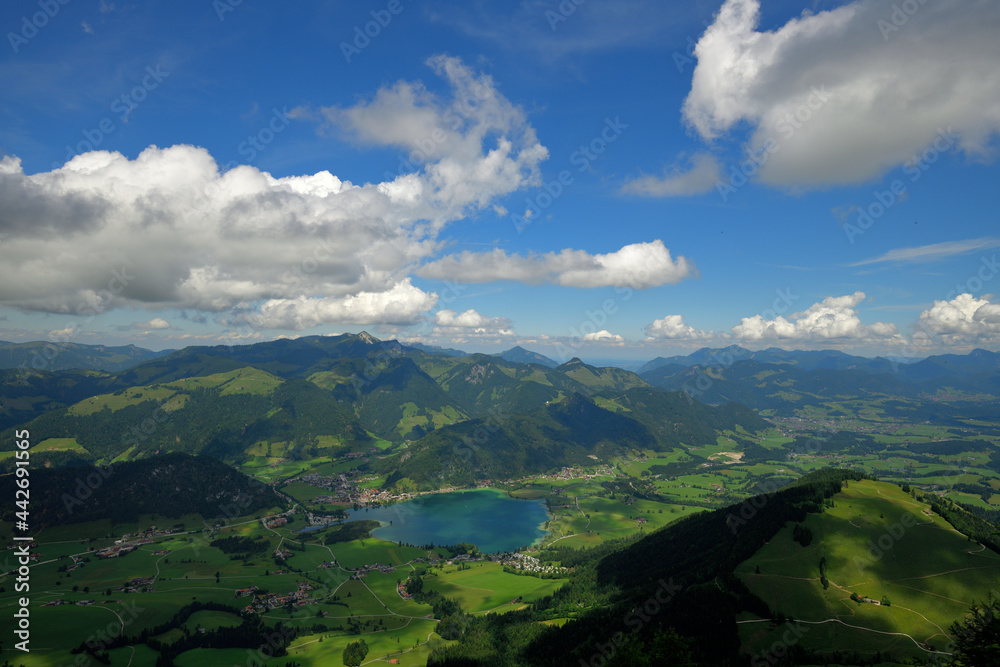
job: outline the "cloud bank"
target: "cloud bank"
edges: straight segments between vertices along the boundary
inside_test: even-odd
[[[408,269],[439,252],[441,229],[509,193],[538,181],[538,164],[548,156],[521,110],[500,94],[489,77],[477,74],[455,58],[441,56],[428,60],[429,67],[450,85],[451,97],[440,99],[415,82],[396,82],[350,108],[322,108],[316,115],[360,143],[399,147],[411,155],[424,150],[420,164],[376,184],[355,184],[328,172],[278,178],[247,165],[223,173],[208,151],[194,146],[149,147],[132,160],[118,153],[97,151],[79,155],[57,170],[28,176],[15,156],[0,159],[0,305],[50,313],[85,314],[126,307],[154,310],[172,308],[222,314],[229,323],[268,328],[300,330],[327,323],[403,324],[416,322],[436,304],[438,297],[411,284]]]

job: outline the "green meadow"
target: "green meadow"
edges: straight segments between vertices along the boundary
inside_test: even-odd
[[[461,569],[457,566],[448,566],[425,578],[425,586],[459,602],[463,609],[472,613],[485,613],[519,608],[532,601],[551,594],[564,583],[564,579],[543,579],[504,572],[500,564],[489,562],[471,563],[469,569]]]
[[[421,549],[407,546],[399,546],[394,543],[374,538],[364,539],[330,545],[331,549],[342,567],[349,569],[356,569],[370,563],[379,563],[395,566],[399,566],[416,558],[427,556],[427,552]]]
[[[742,580],[774,610],[808,625],[809,631],[801,639],[802,645],[819,653],[852,650],[871,655],[890,646],[898,659],[927,659],[928,650],[944,650],[950,640],[948,625],[965,615],[971,602],[983,600],[1000,580],[1000,556],[963,537],[925,505],[888,482],[856,481],[833,497],[834,506],[821,514],[808,516],[803,523],[814,535],[805,548],[793,540],[791,524],[735,570]],[[764,650],[774,639],[751,619],[741,625],[741,634],[751,649]],[[890,606],[853,602],[851,594],[881,602],[886,597]],[[825,558],[825,571],[829,584],[825,591],[820,580],[820,560]]]
[[[823,447],[789,456],[787,449],[797,431],[786,424],[756,440],[767,452],[746,462],[723,453],[740,451],[747,434],[727,432],[710,444],[664,452],[625,452],[622,458],[575,470],[573,476],[537,475],[502,485],[515,497],[546,501],[550,514],[544,546],[587,548],[614,539],[656,530],[688,515],[734,503],[758,491],[764,479],[778,486],[819,468],[852,466],[913,487],[914,494],[904,494],[896,483],[851,482],[823,514],[807,516],[803,523],[814,535],[806,548],[793,540],[791,523],[736,569],[739,577],[775,611],[794,621],[796,643],[825,656],[847,649],[868,656],[890,651],[894,660],[921,660],[948,646],[950,624],[965,615],[969,605],[1000,586],[1000,556],[964,538],[914,496],[934,494],[986,510],[1000,507],[1000,475],[990,467],[995,437],[975,431],[996,424],[970,424],[968,433],[932,424],[893,424],[877,406],[845,401],[816,408],[808,418],[839,419],[842,426],[858,429],[883,428],[871,440],[888,448],[877,455]],[[39,539],[40,562],[32,566],[32,654],[16,656],[6,641],[0,657],[30,666],[73,663],[72,647],[126,618],[128,635],[166,623],[182,606],[195,601],[224,603],[232,611],[201,611],[162,635],[166,639],[237,623],[248,598],[236,598],[235,589],[256,585],[271,593],[289,593],[305,582],[312,587],[309,604],[296,609],[276,608],[262,614],[266,624],[288,623],[300,630],[287,656],[266,662],[278,666],[292,659],[304,665],[338,664],[345,644],[362,636],[372,649],[370,662],[398,658],[403,665],[424,665],[431,648],[446,642],[436,635],[431,606],[401,599],[395,586],[416,569],[425,571],[425,586],[459,602],[465,611],[476,614],[509,612],[556,591],[566,580],[514,575],[489,562],[429,568],[413,561],[430,555],[424,550],[374,538],[323,546],[324,531],[297,533],[305,524],[299,514],[286,528],[266,529],[253,517],[238,518],[216,531],[200,515],[173,519],[145,516],[127,525],[104,521],[48,528]],[[328,475],[357,468],[359,460],[330,459],[290,460],[291,442],[252,445],[240,470],[266,482],[284,482],[280,491],[311,508],[323,491],[300,480],[307,471]],[[760,656],[788,636],[789,626],[745,614],[737,621],[747,657]],[[106,395],[79,410],[113,410],[157,396],[180,401],[197,386],[171,383]],[[154,542],[118,559],[100,561],[93,553],[129,532],[176,525],[185,532],[156,538]],[[274,389],[273,375],[226,373],[194,380],[237,393],[266,393]],[[247,664],[247,649],[195,649],[176,658],[177,665]],[[266,551],[242,556],[208,545],[228,535],[266,541]],[[143,645],[111,651],[111,665],[155,664],[157,652]],[[970,451],[928,456],[910,450],[953,439],[971,441]],[[155,577],[154,592],[124,593],[116,589],[136,577]],[[375,562],[390,565],[397,571],[351,579],[352,571]],[[79,448],[73,438],[55,438],[35,444],[34,450]],[[14,594],[10,575],[0,577],[0,606],[13,608]],[[443,413],[419,414],[411,409],[404,414],[415,425],[452,417]],[[891,602],[888,606],[853,602],[850,594]],[[366,471],[366,486],[379,486],[385,478]],[[272,553],[278,547],[292,550],[287,561],[276,560]],[[323,453],[334,454],[341,441],[322,441]],[[0,557],[3,572],[13,568],[9,555]],[[0,526],[0,538],[10,539],[11,526]],[[825,562],[826,590],[820,581],[820,561]],[[392,442],[374,441],[372,447],[393,448]],[[41,607],[57,598],[70,604]],[[75,558],[84,564],[69,572]]]

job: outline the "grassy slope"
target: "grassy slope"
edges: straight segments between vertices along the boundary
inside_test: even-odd
[[[458,601],[465,611],[473,613],[483,613],[502,608],[515,608],[520,605],[508,606],[515,599],[521,596],[523,602],[529,602],[551,594],[566,581],[559,579],[543,579],[504,572],[501,565],[495,563],[481,562],[475,563],[467,570],[460,570],[455,566],[445,568],[439,577],[429,577],[424,581],[428,589],[438,591],[447,597]]]
[[[222,395],[245,393],[263,395],[269,395],[282,383],[281,379],[263,371],[250,367],[245,367],[236,370],[203,377],[194,377],[163,384],[133,387],[117,392],[99,395],[84,400],[70,407],[68,411],[70,415],[89,415],[108,407],[112,412],[129,405],[137,405],[151,399],[165,402],[176,396],[178,405],[172,406],[165,405],[164,409],[176,409],[182,406],[187,398],[186,394],[196,389],[222,387]]]
[[[884,633],[902,633],[942,651],[950,641],[946,631],[952,622],[963,617],[972,601],[984,599],[1000,577],[1000,556],[969,541],[938,516],[926,513],[927,505],[916,501],[892,484],[868,481],[854,483],[834,497],[835,507],[820,515],[810,515],[803,523],[813,531],[813,542],[806,548],[793,541],[791,524],[736,570],[745,583],[773,608],[790,618],[810,622],[802,645],[817,651],[854,650],[865,653],[891,649],[900,657],[926,658],[928,654],[906,637]],[[741,637],[752,648],[768,647],[784,630],[764,631],[769,624],[741,623]],[[851,592],[877,599],[888,596],[891,607],[852,603]],[[830,587],[824,592],[819,580],[819,560],[825,556]],[[867,630],[849,628],[829,618]]]

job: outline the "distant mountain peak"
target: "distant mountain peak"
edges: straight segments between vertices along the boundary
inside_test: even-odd
[[[564,371],[570,371],[580,367],[586,368],[588,366],[578,357],[574,357],[557,367],[556,366],[556,370]]]
[[[367,344],[373,345],[380,341],[365,331],[361,331],[357,336],[359,340]]]
[[[520,346],[516,346],[506,351],[495,355],[509,362],[538,364],[552,368],[558,367],[558,363],[543,355],[526,349]]]
[[[439,346],[426,344],[415,341],[407,341],[404,346],[412,349],[421,351],[429,354],[456,357],[462,357],[469,356],[469,353],[459,349],[451,348],[444,348]]]

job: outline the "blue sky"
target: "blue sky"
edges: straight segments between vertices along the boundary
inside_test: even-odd
[[[990,3],[795,2],[489,1],[400,0],[369,2],[266,3],[253,0],[182,3],[66,2],[6,2],[0,18],[0,339],[137,345],[157,349],[367,330],[375,336],[490,352],[521,345],[558,359],[645,359],[726,344],[911,356],[1000,346],[996,147],[1000,116],[1000,8]]]

